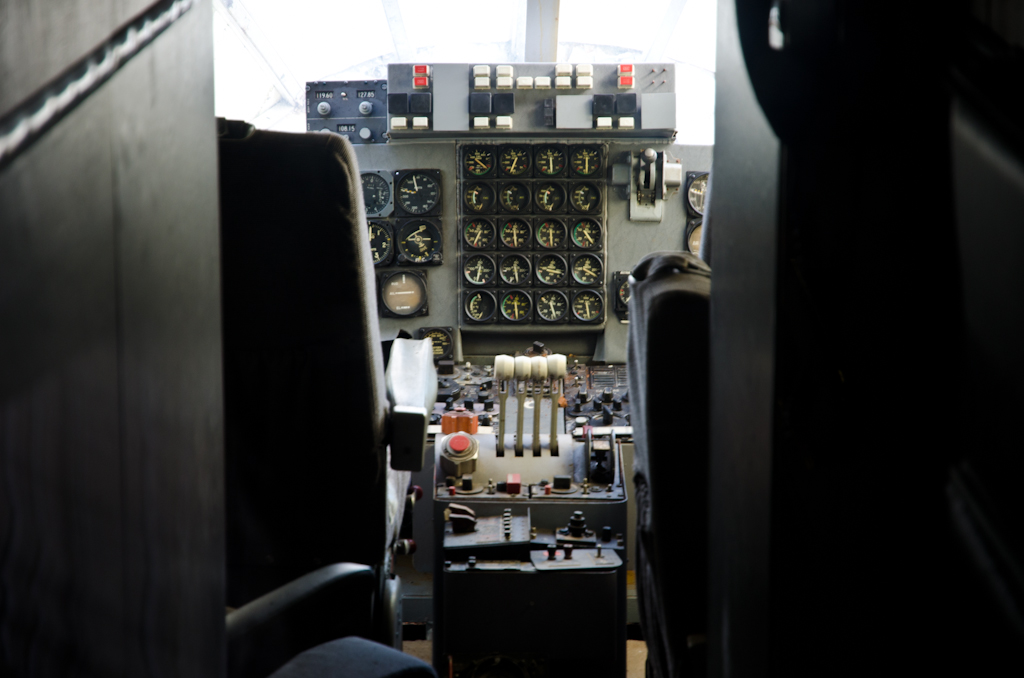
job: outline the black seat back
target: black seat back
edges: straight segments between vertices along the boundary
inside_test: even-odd
[[[634,476],[637,498],[637,591],[644,636],[648,643],[648,676],[679,676],[702,672],[707,621],[708,466],[709,390],[708,376],[710,268],[696,256],[689,253],[667,252],[648,255],[634,268],[631,286],[628,365],[635,447]]]

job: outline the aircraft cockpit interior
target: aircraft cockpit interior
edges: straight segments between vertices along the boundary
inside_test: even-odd
[[[1005,0],[951,0],[934,7],[842,0],[658,0],[633,7],[609,0],[425,1],[105,0],[48,7],[0,1],[0,676],[36,676],[648,678],[935,673],[1018,677],[1024,669],[1024,508],[1021,504],[1024,310],[1024,108],[1012,94],[1024,77],[1024,15]]]

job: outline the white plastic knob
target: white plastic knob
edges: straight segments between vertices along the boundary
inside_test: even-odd
[[[528,379],[531,374],[531,368],[530,359],[525,356],[517,356],[515,359],[515,375],[517,379]]]
[[[547,357],[547,370],[549,375],[553,378],[559,378],[564,377],[567,373],[567,361],[564,354],[552,354]]]
[[[536,356],[531,359],[531,371],[533,379],[545,379],[548,375],[548,362],[546,357]]]
[[[514,362],[511,356],[505,355],[496,355],[494,362],[494,370],[495,378],[499,381],[504,381],[512,378],[514,371]]]

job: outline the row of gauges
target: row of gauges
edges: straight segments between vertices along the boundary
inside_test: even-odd
[[[490,286],[498,284],[506,286],[601,286],[603,266],[600,256],[589,253],[566,255],[556,253],[527,255],[515,253],[500,254],[479,254],[465,255],[462,268],[464,279],[469,286]]]
[[[575,218],[567,224],[562,220],[555,218],[540,218],[533,220],[526,218],[505,218],[495,221],[485,218],[467,218],[463,220],[462,239],[466,250],[490,250],[495,249],[522,250],[563,250],[567,249],[590,250],[600,249],[602,242],[602,229],[597,219],[585,218]]]
[[[435,219],[398,219],[393,226],[390,222],[376,220],[370,221],[368,225],[370,247],[374,266],[386,266],[394,262],[400,265],[442,265],[442,242],[439,222]]]
[[[603,147],[597,145],[569,146],[558,144],[537,145],[508,145],[496,146],[478,145],[462,147],[461,164],[463,178],[468,179],[492,178],[497,176],[518,178],[575,176],[584,177],[598,177],[603,168],[602,160],[604,153]]]
[[[600,212],[603,201],[603,192],[598,183],[545,180],[535,181],[472,181],[462,183],[462,201],[465,212],[469,214],[527,214],[531,213],[550,214],[569,212],[592,214]]]
[[[439,170],[416,169],[418,170],[378,171],[367,171],[360,173],[366,214],[370,217],[386,217],[394,214],[399,217],[432,216],[440,214],[442,202],[441,175]]]
[[[702,235],[702,223],[705,207],[709,177],[708,172],[687,172],[686,201],[687,210],[692,219],[687,223],[685,233],[685,248],[689,253],[698,254]]]
[[[604,298],[601,292],[595,289],[570,290],[554,289],[530,291],[522,289],[500,290],[469,290],[464,293],[463,306],[465,318],[472,323],[510,323],[514,324],[535,322],[550,323],[568,323],[599,324],[604,318]]]

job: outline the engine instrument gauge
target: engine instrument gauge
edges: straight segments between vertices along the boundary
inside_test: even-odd
[[[559,285],[564,283],[568,269],[567,263],[562,256],[555,254],[549,254],[538,257],[536,267],[536,276],[539,281],[546,285]]]
[[[463,151],[463,169],[468,176],[477,177],[482,177],[491,173],[495,164],[495,158],[493,149],[485,146],[466,147]]]
[[[587,285],[594,285],[601,281],[603,268],[601,260],[596,256],[592,254],[584,254],[576,257],[573,261],[571,266],[573,278],[578,284]]]
[[[500,308],[502,316],[506,319],[513,322],[521,322],[528,319],[532,308],[532,304],[530,296],[526,293],[520,290],[514,290],[505,294],[501,299]]]
[[[571,236],[573,244],[577,247],[583,249],[594,249],[600,246],[601,238],[601,227],[594,221],[587,219],[580,219],[572,228]]]
[[[486,322],[494,317],[497,305],[494,297],[489,291],[483,290],[477,290],[467,296],[464,305],[464,309],[468,318],[477,322]]]
[[[423,215],[433,210],[438,204],[440,200],[440,188],[437,180],[427,173],[420,171],[415,171],[407,174],[400,179],[396,187],[396,195],[399,206],[407,212],[414,215]]]
[[[556,322],[566,317],[569,305],[566,295],[560,291],[556,290],[548,290],[538,296],[536,314],[544,320],[550,322]]]
[[[603,309],[603,301],[601,297],[597,292],[590,290],[585,290],[577,293],[573,298],[572,307],[573,315],[579,320],[583,322],[593,322],[598,320],[601,316]]]
[[[583,146],[585,147],[577,147],[572,150],[570,160],[570,166],[575,173],[582,176],[594,176],[601,168],[601,153],[599,147]]]
[[[523,212],[529,204],[530,198],[529,192],[525,185],[520,183],[509,183],[502,186],[499,190],[499,200],[502,207],[509,212]]]
[[[628,279],[621,283],[617,291],[617,295],[623,306],[628,306],[631,293],[629,282]]]
[[[385,308],[396,316],[411,316],[420,313],[425,307],[427,300],[426,284],[422,277],[413,273],[397,272],[389,275],[382,281],[382,302]]]
[[[531,168],[531,155],[528,147],[516,146],[510,146],[502,149],[499,155],[499,166],[505,174],[512,176],[522,176],[528,173]]]
[[[687,200],[691,209],[697,214],[704,215],[704,205],[709,176],[706,172],[691,179],[687,192]]]
[[[535,201],[538,209],[543,212],[555,212],[561,209],[565,202],[565,192],[561,185],[553,183],[542,183],[538,185],[535,194]]]
[[[463,237],[465,245],[469,248],[474,249],[487,249],[491,248],[494,242],[496,233],[494,225],[489,221],[485,219],[474,219],[466,224],[463,231]]]
[[[387,179],[375,172],[366,172],[361,175],[361,179],[365,210],[368,215],[379,216],[383,214],[391,203],[392,197],[390,184]]]
[[[601,202],[601,196],[600,191],[594,184],[586,183],[576,184],[571,190],[570,197],[570,203],[573,208],[581,212],[592,212],[598,209]]]
[[[562,172],[566,164],[566,156],[565,152],[561,147],[555,146],[541,146],[538,150],[536,156],[536,165],[539,172],[546,176],[555,176]]]
[[[470,257],[465,262],[463,268],[464,277],[470,283],[474,285],[485,285],[491,283],[494,278],[496,269],[494,261],[490,256],[478,254]]]
[[[702,222],[698,221],[696,225],[691,229],[687,236],[687,248],[690,253],[699,254],[700,243],[702,232]]]
[[[530,243],[531,229],[527,223],[518,219],[509,219],[501,226],[500,236],[502,244],[509,249],[527,249]]]
[[[537,227],[537,242],[540,247],[546,249],[564,249],[567,236],[566,228],[562,222],[556,219],[546,219]]]
[[[428,221],[418,220],[410,220],[399,229],[397,236],[399,253],[409,261],[415,263],[424,263],[432,260],[435,254],[439,253],[441,240],[440,234],[436,226]]]
[[[486,213],[491,212],[494,205],[494,191],[490,186],[484,183],[477,182],[467,184],[464,189],[463,194],[463,201],[465,206],[468,211],[479,213]]]
[[[524,285],[529,283],[531,272],[531,266],[529,261],[525,256],[518,254],[513,254],[505,257],[501,260],[499,268],[499,274],[503,282],[509,285]]]
[[[385,224],[370,221],[368,225],[368,230],[371,253],[374,265],[380,265],[386,263],[391,259],[393,252],[393,238],[389,227]]]
[[[448,329],[437,327],[432,328],[421,328],[419,339],[430,339],[432,344],[434,361],[451,358],[454,344],[452,336]]]

